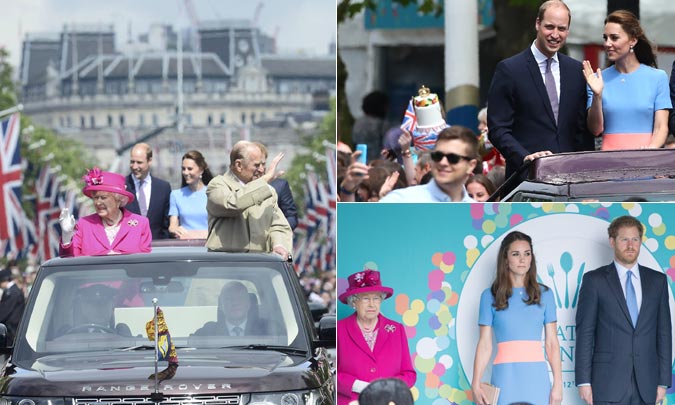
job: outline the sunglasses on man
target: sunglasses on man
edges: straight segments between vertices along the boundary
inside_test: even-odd
[[[445,153],[438,151],[434,151],[429,155],[434,162],[438,163],[442,161],[444,156],[450,164],[456,164],[462,159],[470,162],[473,158],[453,153]]]

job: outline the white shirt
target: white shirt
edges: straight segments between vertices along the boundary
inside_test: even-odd
[[[146,205],[145,209],[147,210],[149,207],[149,203],[151,195],[151,189],[152,179],[149,173],[144,180],[145,183],[143,188],[143,192],[145,196]],[[139,203],[140,208],[140,201],[139,197],[140,189],[140,180],[133,176],[136,193],[136,199]]]
[[[545,76],[547,61],[548,57],[545,55],[536,47],[534,41],[531,46],[531,50],[536,61],[539,67],[540,73],[542,77],[543,82],[545,83]],[[558,100],[560,100],[560,67],[557,52],[552,58],[551,67],[551,71],[553,75],[556,86],[556,91],[558,96]]]
[[[245,320],[240,324],[235,325],[229,322],[225,322],[228,333],[231,336],[236,336],[235,332],[232,330],[236,327],[240,327],[241,331],[240,336],[244,336],[246,328],[247,320]]]
[[[614,261],[622,288],[624,295],[624,299],[626,296],[626,275],[629,269],[632,274],[631,281],[635,291],[637,301],[638,309],[638,314],[641,307],[642,297],[642,293],[639,269],[637,262],[634,266],[628,269],[619,264],[618,262]]]

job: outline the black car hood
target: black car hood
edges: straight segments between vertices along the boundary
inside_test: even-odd
[[[72,353],[61,355],[52,355],[40,358],[28,368],[10,364],[4,373],[8,377],[5,394],[14,395],[85,396],[149,395],[155,389],[153,352],[128,352],[111,351],[105,352]],[[231,394],[257,392],[298,390],[315,388],[312,376],[315,372],[312,359],[301,356],[290,356],[279,352],[225,349],[193,350],[178,350],[179,364],[173,377],[160,383],[160,391],[167,395],[180,394],[226,393]],[[168,362],[158,362],[158,372],[167,369]]]

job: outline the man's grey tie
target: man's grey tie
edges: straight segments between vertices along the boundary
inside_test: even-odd
[[[138,194],[138,202],[140,210],[141,215],[146,216],[147,216],[147,211],[148,209],[146,197],[144,191],[145,180],[143,179],[144,180],[140,180]]]
[[[637,322],[638,316],[638,308],[636,294],[631,280],[632,276],[632,272],[628,270],[626,278],[626,301],[627,305],[632,321],[634,328]]]
[[[233,335],[236,336],[241,336],[243,331],[242,327],[236,326],[232,328]]]
[[[558,116],[559,104],[555,81],[553,74],[551,70],[551,65],[554,58],[549,58],[546,63],[545,80],[545,85],[548,96],[556,122],[558,122]]]

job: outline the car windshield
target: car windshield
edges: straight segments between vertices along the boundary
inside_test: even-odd
[[[25,336],[16,342],[14,361],[34,361],[42,356],[82,352],[123,350],[130,351],[152,350],[154,344],[147,338],[146,323],[153,319],[153,301],[155,298],[163,313],[173,343],[179,349],[218,349],[223,347],[257,345],[308,351],[308,342],[300,329],[302,324],[287,273],[275,268],[284,264],[271,262],[224,263],[183,261],[179,262],[144,263],[66,267],[50,266],[44,267],[39,282],[33,290],[26,313],[31,315],[24,324]]]

